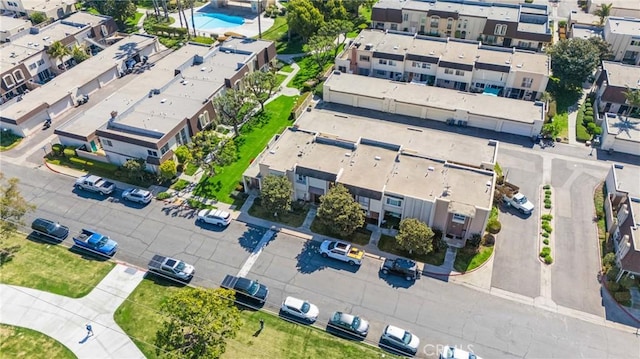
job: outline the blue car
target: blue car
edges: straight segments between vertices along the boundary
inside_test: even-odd
[[[108,237],[91,230],[82,229],[81,233],[77,236],[73,238],[75,246],[95,254],[103,256],[110,257],[116,253],[118,246],[117,242]]]

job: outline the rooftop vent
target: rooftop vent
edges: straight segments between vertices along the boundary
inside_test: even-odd
[[[464,58],[464,54],[461,54],[457,57],[461,58]]]
[[[202,67],[200,70],[203,72],[207,70],[207,67]]]
[[[381,157],[380,156],[376,156],[373,158],[377,161],[381,160]]]
[[[351,153],[348,152],[346,153],[345,154],[346,157],[351,157]]]
[[[432,166],[429,166],[428,169],[429,171],[433,171],[436,169]]]

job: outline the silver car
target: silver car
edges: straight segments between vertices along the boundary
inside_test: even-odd
[[[319,314],[319,310],[318,307],[306,301],[292,297],[287,297],[283,302],[281,308],[282,312],[311,323],[315,322]]]
[[[122,198],[129,201],[138,203],[147,204],[152,200],[153,196],[151,192],[146,190],[134,188],[130,188],[123,191]]]
[[[418,337],[406,330],[388,324],[381,337],[380,342],[383,348],[410,354],[415,355],[421,342]]]
[[[199,212],[197,217],[197,221],[215,225],[221,227],[225,227],[229,225],[231,221],[231,217],[230,213],[222,210],[214,209],[204,209]]]

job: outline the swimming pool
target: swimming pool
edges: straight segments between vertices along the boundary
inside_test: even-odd
[[[194,16],[194,20],[196,29],[203,30],[218,28],[228,28],[237,27],[245,23],[242,17],[226,15],[227,14],[211,13],[199,13]]]

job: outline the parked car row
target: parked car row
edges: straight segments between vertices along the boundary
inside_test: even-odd
[[[118,243],[110,238],[95,231],[87,229],[82,229],[80,233],[73,237],[74,247],[90,253],[105,257],[112,257],[116,252],[118,248]],[[54,241],[59,243],[65,240],[69,234],[69,228],[56,222],[42,218],[37,218],[32,222],[31,227],[35,234],[49,241]]]
[[[77,178],[74,185],[74,188],[97,193],[105,196],[113,193],[116,189],[115,184],[98,176],[92,175],[87,175]],[[147,190],[135,188],[126,188],[120,197],[124,200],[136,203],[145,204],[150,203],[153,198],[153,194]]]

